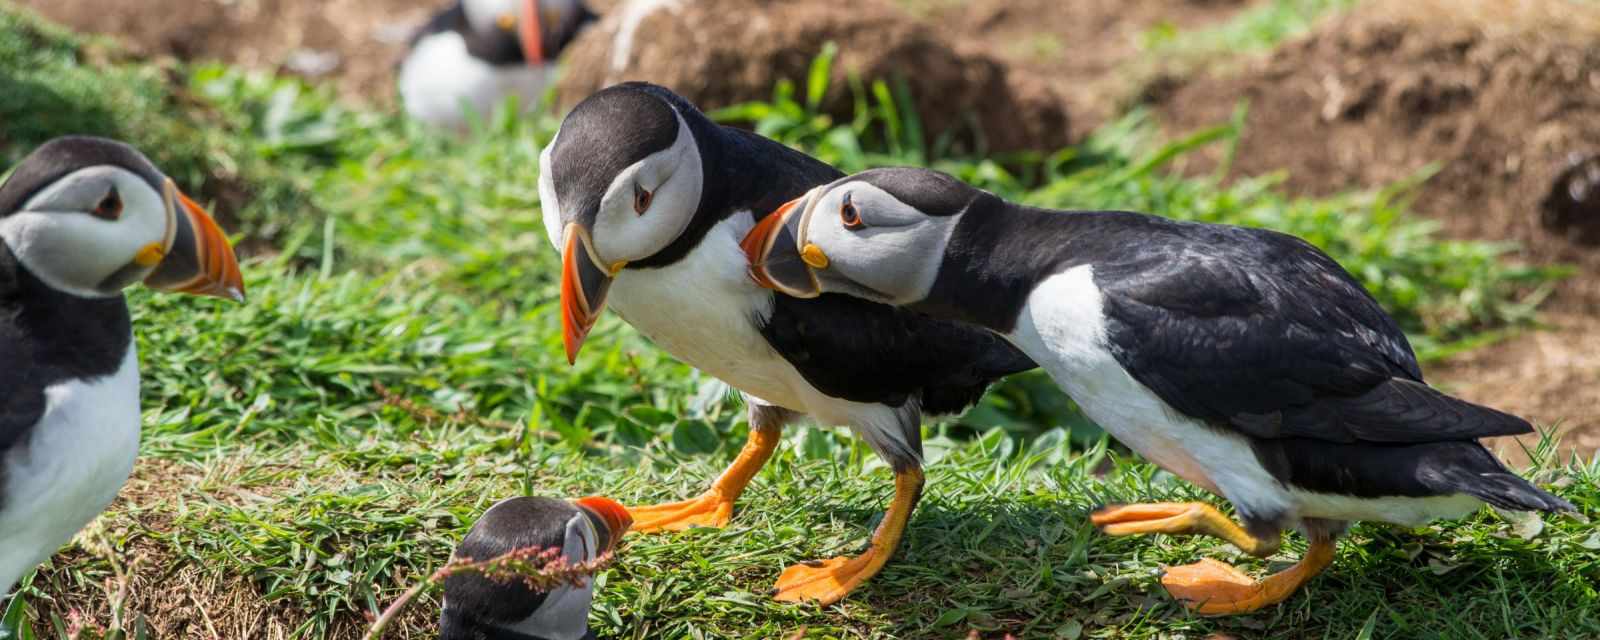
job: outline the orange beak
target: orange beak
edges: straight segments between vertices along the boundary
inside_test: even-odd
[[[605,268],[601,266],[595,254],[588,229],[577,223],[570,223],[566,226],[560,301],[562,312],[563,339],[569,364],[573,364],[587,336],[603,310],[612,277],[626,263],[618,263]]]
[[[158,290],[216,297],[242,302],[245,298],[242,277],[234,251],[224,232],[204,209],[180,191],[169,179],[166,186],[171,228],[171,241],[162,260],[144,281],[147,286]]]
[[[779,228],[790,213],[805,198],[801,197],[787,202],[758,222],[754,228],[742,239],[741,246],[747,258],[747,272],[758,285],[770,289],[776,288],[763,265],[767,254],[775,238],[775,231]]]
[[[823,290],[814,269],[827,267],[826,257],[819,248],[809,245],[802,247],[799,239],[805,222],[806,205],[811,195],[807,194],[784,204],[758,222],[740,243],[747,259],[747,274],[759,286],[777,291],[793,297],[812,298],[821,295]],[[807,258],[808,251],[814,254]]]
[[[609,547],[614,548],[623,535],[630,528],[633,521],[632,516],[623,505],[607,497],[591,496],[576,500],[575,504],[592,512],[604,522],[608,530]]]
[[[518,34],[526,61],[529,66],[536,66],[544,63],[543,37],[539,12],[539,0],[521,0],[521,18],[518,22]]]

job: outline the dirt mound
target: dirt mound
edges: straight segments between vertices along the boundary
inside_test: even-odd
[[[213,59],[258,69],[286,71],[312,77],[334,76],[345,95],[380,101],[393,97],[393,70],[412,31],[434,11],[448,3],[444,0],[147,0],[136,2],[104,2],[100,0],[15,0],[50,19],[82,32],[111,35],[142,56],[169,55],[186,60]]]
[[[706,109],[771,97],[776,78],[788,78],[803,86],[809,65],[828,40],[837,43],[840,53],[823,108],[841,120],[853,117],[854,99],[846,75],[853,72],[864,80],[904,78],[913,97],[930,142],[947,133],[992,151],[1059,148],[1071,141],[1068,114],[1062,98],[1043,81],[1012,74],[1000,61],[982,52],[954,45],[932,27],[885,0],[861,0],[843,12],[830,3],[798,3],[775,0],[633,0],[607,15],[598,25],[579,36],[564,57],[566,67],[557,88],[564,108],[603,87],[626,80],[647,80],[670,87]]]
[[[1483,0],[1445,7],[1436,0],[1421,0],[1423,8],[1412,2],[1380,2],[1324,24],[1313,33],[1232,74],[1194,79],[1155,99],[1168,130],[1175,135],[1226,121],[1240,100],[1249,101],[1248,121],[1230,171],[1236,176],[1288,171],[1287,190],[1314,196],[1382,186],[1411,177],[1436,162],[1440,171],[1419,187],[1412,208],[1439,221],[1448,236],[1518,243],[1516,258],[1535,263],[1576,265],[1578,273],[1560,285],[1552,303],[1554,333],[1530,335],[1435,366],[1430,377],[1472,399],[1529,416],[1546,425],[1561,419],[1568,449],[1600,436],[1594,387],[1600,379],[1600,293],[1600,249],[1588,243],[1577,213],[1545,211],[1541,204],[1574,180],[1574,161],[1600,151],[1600,8],[1556,0],[1507,3]],[[1219,159],[1217,154],[1190,158],[1183,171],[1211,171]]]
[[[1430,163],[1440,163],[1440,172],[1421,186],[1413,208],[1444,223],[1447,232],[1458,237],[1517,241],[1526,257],[1539,262],[1572,261],[1600,274],[1600,254],[1540,226],[1540,204],[1573,155],[1600,151],[1600,34],[1547,29],[1537,34],[1491,34],[1470,24],[1416,21],[1379,10],[1336,19],[1303,40],[1289,44],[1242,73],[1193,81],[1167,95],[1159,108],[1172,131],[1187,131],[1225,121],[1239,100],[1249,100],[1250,113],[1233,168],[1234,174],[1251,175],[1288,170],[1287,189],[1302,194],[1323,194],[1392,183],[1414,175]],[[1587,304],[1600,303],[1600,281],[1572,288],[1568,300]]]
[[[1182,30],[1199,29],[1222,22],[1257,3],[1247,0],[1074,0],[1066,10],[1060,0],[968,0],[964,2],[932,2],[927,17],[948,37],[977,44],[1018,72],[1036,76],[1066,97],[1078,131],[1089,131],[1116,114],[1122,101],[1136,91],[1139,78],[1131,77],[1125,66],[1141,56],[1141,38],[1153,29],[1170,28]]]

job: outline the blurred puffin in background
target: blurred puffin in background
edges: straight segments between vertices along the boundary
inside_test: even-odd
[[[433,18],[417,31],[399,68],[398,88],[408,115],[431,125],[460,131],[466,129],[469,110],[486,118],[509,95],[517,95],[522,109],[535,105],[554,77],[556,57],[581,29],[597,18],[580,0],[459,0]]]
[[[243,300],[243,283],[232,247],[214,220],[136,149],[111,139],[74,136],[51,140],[23,159],[0,187],[0,597],[110,504],[130,474],[139,444],[140,415],[138,362],[124,289],[139,282],[158,290]]]
[[[564,586],[549,592],[534,591],[521,582],[499,582],[474,573],[458,573],[445,579],[443,608],[440,622],[441,640],[591,640],[595,637],[587,622],[594,591],[592,578],[582,587]],[[622,505],[605,497],[587,497],[571,502],[552,498],[523,496],[507,499],[492,506],[474,525],[453,554],[455,560],[485,561],[519,549],[560,549],[568,563],[590,562],[614,549],[633,521]]]

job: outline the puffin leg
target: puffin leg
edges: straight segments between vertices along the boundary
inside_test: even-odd
[[[1208,503],[1152,503],[1108,506],[1091,513],[1091,522],[1107,535],[1118,536],[1158,533],[1173,535],[1207,535],[1227,541],[1246,553],[1259,557],[1271,556],[1280,547],[1279,537],[1265,538],[1252,535]]]
[[[630,530],[645,533],[688,529],[692,527],[722,527],[730,520],[734,503],[755,475],[772,456],[781,437],[781,420],[774,422],[756,420],[757,409],[751,411],[751,429],[746,443],[734,461],[704,494],[688,500],[649,506],[638,506],[626,508],[635,521]]]
[[[860,555],[853,557],[839,557],[788,566],[777,580],[775,599],[782,601],[814,601],[825,606],[838,601],[865,581],[878,573],[893,554],[902,538],[909,519],[919,499],[925,476],[920,468],[914,466],[905,471],[896,471],[895,495],[884,518],[872,537],[869,548]]]
[[[1203,615],[1224,615],[1249,613],[1283,601],[1332,563],[1335,545],[1331,538],[1314,539],[1301,560],[1287,569],[1257,581],[1230,565],[1209,558],[1192,564],[1168,568],[1162,577],[1162,582],[1169,593],[1192,610]]]

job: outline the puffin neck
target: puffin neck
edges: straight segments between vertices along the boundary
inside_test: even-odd
[[[1031,292],[1045,277],[1072,262],[1072,230],[1061,228],[1075,226],[1078,217],[1073,214],[1012,205],[988,193],[974,201],[962,214],[951,236],[933,285],[924,299],[908,306],[930,316],[974,324],[1002,334],[1011,333]]]
[[[0,242],[0,334],[26,338],[32,362],[43,365],[49,380],[31,380],[29,382],[50,384],[62,379],[99,377],[115,373],[131,343],[131,319],[124,297],[86,298],[54,289],[28,271],[15,256],[8,245]]]

